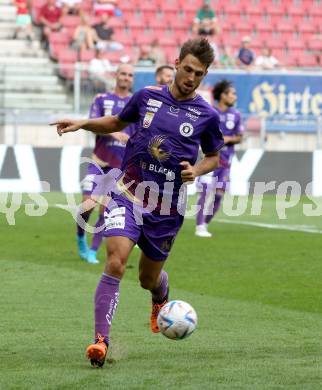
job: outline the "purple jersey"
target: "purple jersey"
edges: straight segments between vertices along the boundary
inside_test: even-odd
[[[226,111],[221,111],[217,106],[216,109],[219,115],[220,121],[220,128],[224,136],[233,136],[241,134],[243,130],[241,122],[241,116],[239,112],[234,108],[230,108]],[[227,144],[220,150],[220,166],[227,168],[229,168],[231,164],[231,160],[234,153],[234,144]]]
[[[97,135],[95,144],[94,153],[99,159],[107,163],[109,167],[120,168],[124,155],[126,145],[109,135],[105,136]],[[116,115],[121,112],[130,99],[130,96],[122,98],[113,93],[104,93],[96,96],[90,108],[90,118],[96,118],[105,116]],[[130,136],[132,135],[134,128],[133,124],[122,130]]]
[[[161,87],[147,87],[135,93],[118,117],[123,121],[135,123],[135,133],[128,141],[122,166],[123,176],[123,183],[134,182],[129,189],[133,196],[138,183],[145,181],[152,181],[159,186],[159,205],[162,200],[162,194],[172,194],[172,207],[176,209],[179,191],[182,184],[180,162],[187,161],[193,166],[197,160],[199,145],[205,154],[215,152],[221,149],[224,144],[222,134],[219,128],[219,115],[199,94],[191,99],[181,101],[175,100],[169,91],[168,85]]]

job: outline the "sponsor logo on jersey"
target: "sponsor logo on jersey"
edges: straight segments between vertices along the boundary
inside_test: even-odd
[[[148,111],[156,113],[158,110],[158,108],[149,106],[147,107],[147,111]]]
[[[162,106],[162,102],[154,99],[150,98],[148,101],[147,105],[150,106],[160,108]]]
[[[181,135],[185,137],[188,137],[192,135],[194,131],[194,127],[190,123],[186,122],[181,124],[179,130]]]
[[[187,112],[185,116],[192,120],[193,121],[195,121],[199,119],[199,116],[197,115],[195,115],[189,112]]]
[[[168,111],[167,112],[168,114],[173,116],[178,117],[178,115],[180,111],[180,109],[179,108],[174,106],[170,106]]]
[[[143,120],[143,126],[144,128],[148,128],[151,124],[155,114],[152,112],[146,112],[145,116]]]
[[[126,103],[124,102],[126,101],[120,100],[117,101],[117,106],[120,108],[124,108]]]
[[[188,107],[188,110],[195,114],[199,116],[200,114],[201,116],[201,111],[200,111],[197,109],[193,107]]]

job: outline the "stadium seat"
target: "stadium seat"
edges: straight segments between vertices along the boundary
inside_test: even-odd
[[[90,62],[95,56],[95,50],[81,50],[80,55],[80,61],[83,62]]]
[[[159,8],[161,12],[166,14],[169,15],[176,15],[178,12],[180,8],[180,2],[177,0],[164,0],[160,2],[159,3]]]
[[[119,28],[124,28],[125,26],[125,20],[121,17],[111,17],[108,22],[109,27],[114,28],[112,29]]]
[[[311,3],[307,8],[307,13],[312,16],[314,16],[318,18],[322,18],[322,6],[320,1],[314,1],[312,5]]]
[[[73,63],[77,62],[78,58],[78,52],[72,49],[66,48],[61,50],[60,50],[58,54],[58,59],[60,63]]]
[[[124,13],[134,13],[137,9],[137,5],[134,1],[128,0],[122,0],[119,5],[119,7],[123,14]]]
[[[315,67],[320,64],[318,64],[316,55],[302,53],[298,58],[298,62],[299,66],[304,67]]]
[[[282,16],[286,14],[284,2],[282,4],[282,2],[280,3],[272,3],[269,5],[268,3],[265,7],[265,13],[271,17],[276,15],[278,16]]]
[[[61,22],[63,26],[67,28],[71,28],[75,29],[80,23],[80,17],[75,15],[65,15],[61,18]]]
[[[317,38],[311,38],[307,43],[308,49],[312,51],[316,51],[321,52],[322,50],[322,37],[321,39]]]

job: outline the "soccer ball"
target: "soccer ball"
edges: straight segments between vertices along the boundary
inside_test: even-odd
[[[185,338],[192,334],[195,329],[197,325],[197,315],[195,311],[191,305],[183,301],[179,300],[173,300],[164,305],[161,309],[158,315],[157,322],[160,330],[162,334],[168,338],[175,340],[180,340]]]

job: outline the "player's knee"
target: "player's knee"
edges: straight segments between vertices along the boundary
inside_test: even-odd
[[[125,270],[125,262],[118,256],[109,256],[107,264],[105,270],[106,273],[110,275],[120,279],[123,277]]]

